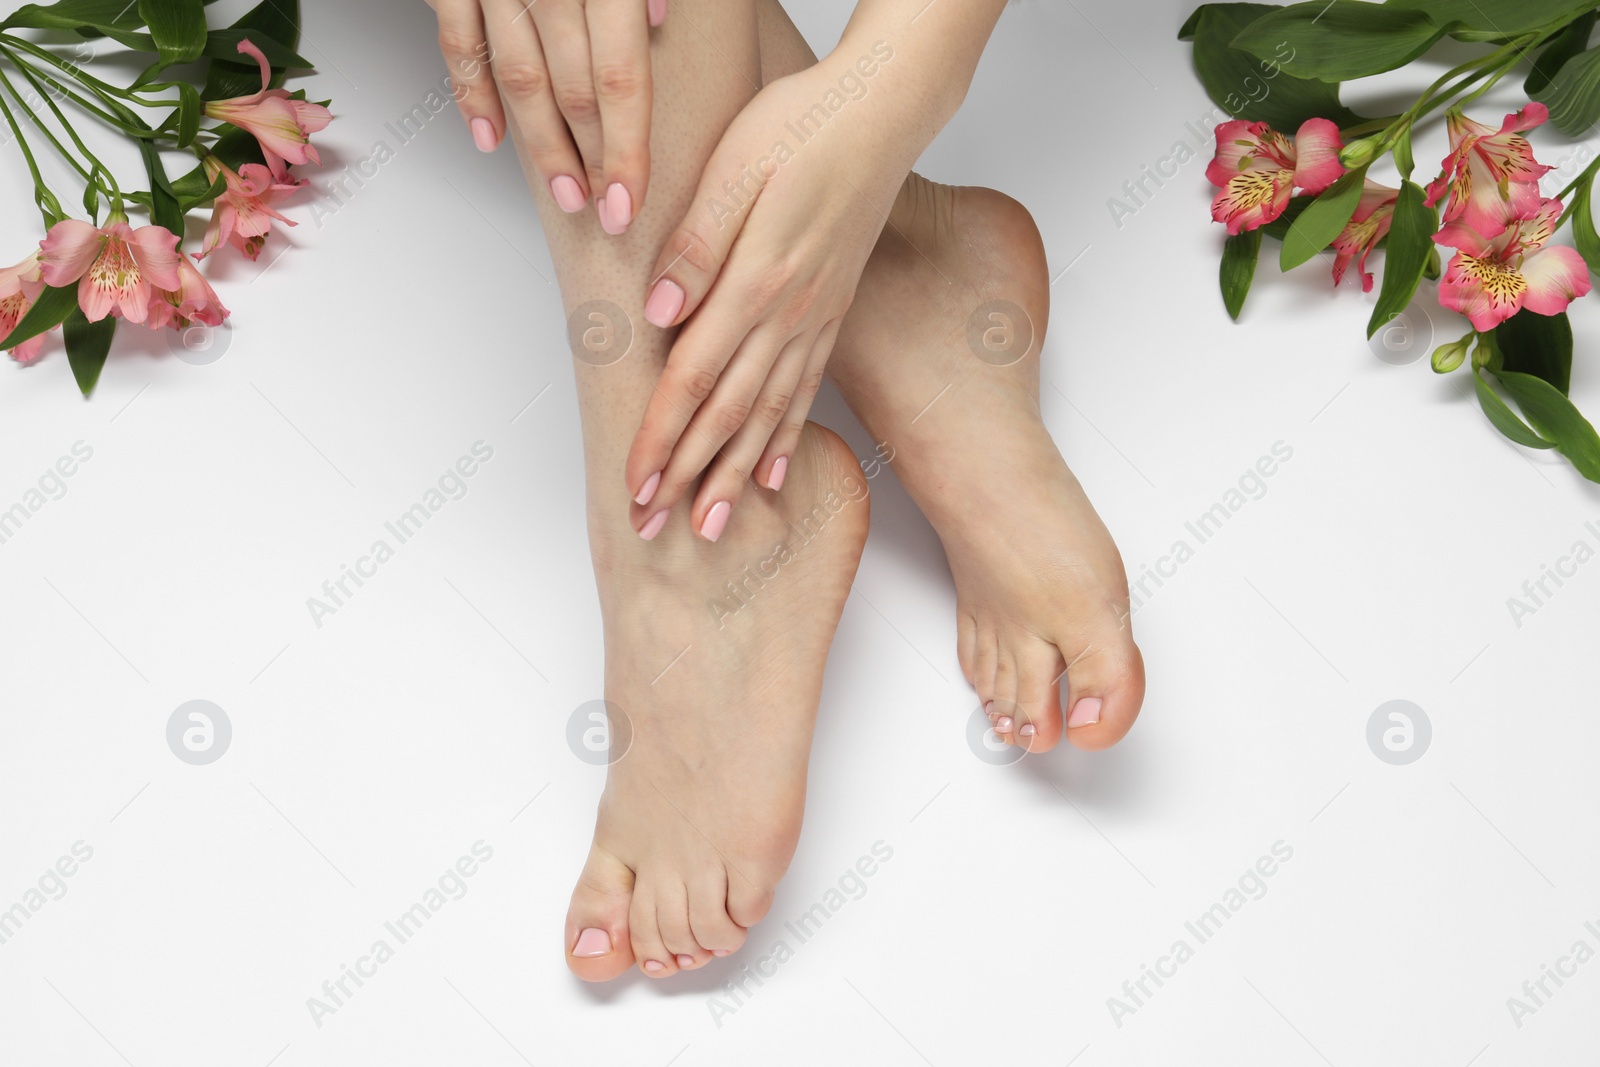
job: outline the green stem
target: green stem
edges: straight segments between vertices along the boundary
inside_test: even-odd
[[[73,101],[78,107],[128,136],[137,138],[154,139],[160,136],[153,131],[136,127],[125,122],[114,113],[103,109],[81,95],[47,71],[33,66],[0,43],[0,54],[10,59],[15,66],[29,74],[31,81],[35,77],[42,79],[59,92]]]
[[[141,106],[154,109],[173,106],[170,101],[148,101],[133,92],[102,81],[85,72],[81,68],[62,59],[50,51],[26,39],[11,34],[0,32],[0,45],[22,49],[57,67],[70,77],[105,99],[113,97],[132,102]]]
[[[0,85],[8,92],[21,108],[28,111],[34,125],[50,142],[60,156],[82,177],[87,181],[91,180],[91,173],[80,161],[77,157],[71,154],[49,128],[39,121],[38,116],[28,108],[26,101],[18,91],[4,71],[0,69]],[[46,101],[53,103],[46,94]],[[61,117],[57,110],[57,118]]]
[[[26,161],[35,186],[36,201],[47,228],[51,226],[64,215],[57,200],[44,180],[34,156],[10,106],[0,94],[0,110],[9,126]],[[32,112],[24,106],[24,110],[32,117]],[[54,218],[50,210],[54,208]]]
[[[1579,176],[1556,195],[1555,199],[1561,200],[1581,185],[1591,180],[1600,168],[1600,157],[1589,164]]]
[[[104,176],[105,181],[97,181],[102,191],[120,201],[122,194],[113,171],[89,149],[48,91],[41,85],[33,70],[25,64],[19,64],[19,70],[45,99],[47,104],[82,155]]]

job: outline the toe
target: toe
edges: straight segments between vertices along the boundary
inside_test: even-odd
[[[1017,679],[1015,743],[1033,753],[1048,751],[1060,741],[1063,728],[1063,718],[1060,707],[1059,682],[1066,664],[1055,647],[1037,639],[1030,639],[1016,653]]]
[[[657,924],[663,943],[679,969],[690,969],[711,959],[711,953],[699,945],[693,935],[690,922],[688,889],[680,882],[659,888],[656,898],[656,910]]]
[[[993,633],[979,629],[976,638],[976,648],[974,662],[974,686],[985,707],[994,700],[995,675],[998,663],[998,646]]]
[[[1144,693],[1144,667],[1138,648],[1130,640],[1121,645],[1104,648],[1090,647],[1076,655],[1067,670],[1066,717],[1066,736],[1069,742],[1082,750],[1095,751],[1109,747],[1122,739],[1133,725],[1141,707]]]
[[[666,946],[659,930],[654,886],[641,881],[636,885],[629,913],[632,951],[641,971],[648,977],[661,978],[678,972],[675,956]]]
[[[964,676],[970,685],[976,686],[976,621],[970,616],[963,613],[958,616],[958,659]]]
[[[592,849],[571,899],[566,925],[566,954],[568,967],[579,978],[592,982],[607,981],[625,972],[635,962],[631,947],[629,919],[634,878],[631,869],[597,846]]]
[[[728,870],[726,874],[727,880],[727,911],[729,916],[738,926],[748,929],[760,921],[770,910],[774,897],[772,886],[763,886],[755,883],[737,870]]]
[[[689,887],[689,919],[695,942],[714,956],[725,956],[741,948],[746,938],[746,930],[729,917],[727,899],[728,884],[723,872],[719,871]]]

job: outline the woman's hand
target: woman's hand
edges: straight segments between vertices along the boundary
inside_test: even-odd
[[[632,525],[650,539],[695,480],[705,474],[690,511],[691,526],[703,537],[716,541],[749,480],[773,491],[780,488],[845,313],[903,179],[930,135],[889,108],[869,108],[894,51],[880,41],[876,54],[841,50],[806,71],[774,82],[761,91],[731,124],[705,169],[693,205],[660,254],[646,305],[646,320],[661,328],[687,322],[674,344],[626,463],[627,490],[634,500]]]
[[[649,26],[659,26],[666,17],[668,0],[428,0],[438,16],[440,45],[454,81],[457,101],[480,150],[493,151],[504,137],[509,114],[556,203],[567,213],[581,211],[593,194],[602,226],[610,235],[623,233],[642,207],[648,183],[651,104]]]

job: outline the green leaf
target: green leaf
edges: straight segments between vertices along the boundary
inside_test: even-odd
[[[151,209],[152,221],[182,238],[184,234],[184,213],[168,179],[157,147],[147,139],[140,139],[139,146],[150,180]]]
[[[65,321],[63,328],[65,344],[70,365],[82,395],[88,397],[95,387],[107,357],[117,326],[118,319],[109,315],[97,322],[90,322],[80,308],[74,308]]]
[[[10,350],[31,339],[47,332],[62,323],[72,311],[78,307],[77,283],[62,287],[46,287],[37,300],[11,333],[0,344],[0,351]]]
[[[1442,274],[1442,263],[1438,247],[1433,247],[1430,251],[1423,272],[1424,277],[1431,281],[1438,281]]]
[[[1267,14],[1248,26],[1231,44],[1265,60],[1277,60],[1288,73],[1297,77],[1334,82],[1365,77],[1401,67],[1425,53],[1446,31],[1421,11],[1405,10],[1358,0],[1311,0]]]
[[[297,70],[313,70],[314,64],[295,53],[291,47],[280,43],[258,30],[229,29],[210,31],[203,53],[211,58],[237,61],[241,55],[238,50],[238,44],[247,38],[260,49],[271,66],[276,69]],[[259,76],[256,84],[251,88],[252,93],[259,88]]]
[[[257,31],[291,50],[298,45],[300,32],[298,0],[263,0],[233,24],[232,29]],[[248,95],[260,89],[260,75],[257,63],[245,61],[247,57],[236,56],[211,60],[201,97],[208,101]],[[275,67],[272,83],[275,88],[281,83],[283,71]]]
[[[1596,231],[1592,213],[1593,177],[1589,182],[1579,188],[1576,192],[1572,210],[1571,223],[1576,248],[1585,260],[1591,272],[1600,272],[1600,235]]]
[[[1352,217],[1362,194],[1366,168],[1360,168],[1346,173],[1318,197],[1293,224],[1284,240],[1280,256],[1280,269],[1287,272],[1308,261],[1330,245],[1339,235]]]
[[[1397,168],[1402,179],[1409,180],[1415,168],[1411,138],[1412,128],[1408,126],[1397,140],[1393,150]]]
[[[1563,395],[1568,394],[1574,346],[1573,332],[1566,312],[1550,317],[1523,310],[1494,329],[1495,345],[1502,359],[1496,369],[1536,377],[1551,385]]]
[[[1549,383],[1532,375],[1501,370],[1495,375],[1515,400],[1530,424],[1545,438],[1554,442],[1556,447],[1584,477],[1591,481],[1600,482],[1600,436],[1566,396]]]
[[[1292,198],[1284,213],[1272,222],[1260,228],[1263,235],[1281,241],[1285,239],[1293,225],[1304,211],[1314,202],[1315,197],[1307,195],[1300,195]]]
[[[1564,132],[1574,136],[1584,136],[1600,118],[1600,50],[1589,50],[1571,58],[1550,77],[1549,83],[1531,96],[1549,107],[1551,123]]]
[[[1507,438],[1526,447],[1541,449],[1554,448],[1555,444],[1542,438],[1526,425],[1492,389],[1480,373],[1474,372],[1473,377],[1480,406],[1491,423]]]
[[[1410,181],[1403,181],[1399,193],[1387,242],[1383,279],[1379,297],[1368,325],[1369,338],[1410,304],[1435,245],[1431,238],[1438,228],[1438,212],[1425,204],[1425,194],[1421,187]]]
[[[1544,50],[1533,63],[1533,67],[1525,82],[1525,91],[1530,97],[1544,89],[1566,62],[1587,49],[1590,36],[1597,20],[1597,12],[1590,11],[1580,17],[1566,27]]]
[[[157,46],[160,62],[164,65],[189,62],[198,58],[206,45],[207,29],[204,7],[200,0],[139,0],[139,10]]]
[[[1256,268],[1261,244],[1261,233],[1259,229],[1244,232],[1228,238],[1225,244],[1220,269],[1220,285],[1226,308],[1232,319],[1237,321],[1251,286]]]
[[[1275,59],[1260,59],[1231,45],[1234,38],[1257,18],[1278,9],[1273,5],[1251,3],[1205,4],[1196,10],[1180,34],[1180,39],[1194,38],[1194,66],[1211,99],[1235,118],[1266,122],[1290,135],[1308,118],[1324,117],[1343,128],[1358,125],[1367,120],[1341,104],[1338,85],[1296,77],[1283,71]]]
[[[180,101],[175,114],[178,143],[178,147],[186,148],[192,145],[198,133],[203,106],[198,91],[191,85],[186,82],[178,82],[178,89]]]
[[[1565,21],[1595,6],[1593,0],[1387,0],[1386,7],[1398,10],[1414,10],[1425,14],[1439,27],[1449,27],[1452,35],[1462,40],[1477,41],[1502,40]]]
[[[143,25],[142,15],[137,9],[137,5],[126,0],[62,0],[54,5],[27,4],[17,10],[0,23],[0,28],[30,28],[75,30],[87,27],[94,28],[107,26],[125,29],[137,28]]]

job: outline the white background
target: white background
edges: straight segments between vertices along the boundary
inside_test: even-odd
[[[258,265],[219,255],[214,278],[237,323],[224,358],[196,367],[126,330],[91,402],[80,400],[59,350],[37,368],[0,367],[0,510],[81,440],[94,456],[1,550],[0,910],[15,903],[78,840],[94,854],[0,951],[0,1062],[86,1065],[415,1063],[892,1064],[1574,1064],[1600,1038],[1600,961],[1587,964],[1518,1028],[1505,1002],[1600,922],[1594,661],[1600,563],[1586,566],[1518,628],[1506,603],[1600,521],[1600,496],[1562,461],[1502,442],[1457,379],[1379,361],[1362,338],[1373,298],[1330,286],[1324,259],[1285,279],[1267,259],[1241,326],[1221,310],[1204,153],[1118,227],[1106,203],[1211,112],[1176,33],[1188,3],[1030,0],[1006,11],[964,108],[920,164],[931,178],[1005,188],[1035,211],[1057,275],[1044,400],[1054,433],[1139,575],[1279,440],[1294,457],[1136,616],[1150,681],[1143,718],[1123,746],[1093,757],[1068,749],[1000,768],[974,757],[965,734],[975,703],[954,659],[954,593],[934,536],[890,475],[876,481],[872,541],[851,599],[830,661],[802,845],[772,913],[740,955],[674,981],[581,986],[562,967],[562,920],[604,777],[564,741],[572,709],[601,695],[600,627],[587,558],[574,386],[549,256],[511,152],[484,159],[451,113],[402,147],[390,128],[445,77],[424,6],[309,4],[303,52],[320,64],[310,95],[335,101],[319,173]],[[480,439],[495,450],[469,487],[319,629],[307,602]],[[316,1026],[306,1005],[480,839],[494,858],[342,1008]],[[1107,1002],[1158,958],[1280,840],[1293,858],[1120,1027]],[[167,718],[193,698],[225,708],[234,738],[220,762],[190,767],[167,748]],[[1391,698],[1425,708],[1433,742],[1420,762],[1391,767],[1368,750],[1367,719]],[[880,840],[894,856],[804,945],[785,930]],[[6,263],[39,238],[19,159],[0,176]],[[1600,325],[1589,300],[1577,308],[1576,401],[1600,414]],[[720,989],[783,939],[796,954],[739,1004]],[[355,196],[329,197],[330,181],[384,141],[396,154]],[[849,4],[827,0],[797,14],[819,50],[837,41]],[[868,456],[872,447],[830,392],[819,414]],[[1385,91],[1349,101],[1372,115],[1409,97]],[[1537,133],[1547,163],[1575,151],[1557,132]],[[1480,110],[1496,124],[1520,78]],[[1438,130],[1417,150],[1426,167],[1445,153]],[[1466,327],[1433,305],[1440,341]],[[1421,87],[1432,67],[1384,82]]]

